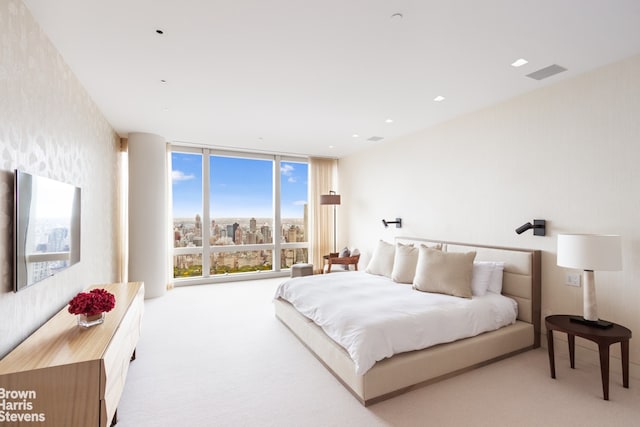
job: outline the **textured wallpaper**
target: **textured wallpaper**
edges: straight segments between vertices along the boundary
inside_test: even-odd
[[[117,261],[116,255],[118,171],[118,137],[21,1],[0,0],[0,234],[4,236],[0,240],[0,358],[60,309],[79,291],[92,284],[116,281]],[[12,255],[13,169],[18,169],[82,187],[81,263],[18,293],[12,292]]]

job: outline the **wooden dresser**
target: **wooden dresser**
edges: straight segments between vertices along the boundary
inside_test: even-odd
[[[75,316],[69,313],[66,306],[46,323],[0,361],[0,426],[30,426],[39,425],[69,427],[109,426],[114,418],[119,400],[124,387],[129,364],[138,341],[144,307],[144,283],[134,282],[93,286],[97,288],[103,288],[114,294],[116,301],[115,309],[107,313],[103,324],[86,329],[79,327]]]

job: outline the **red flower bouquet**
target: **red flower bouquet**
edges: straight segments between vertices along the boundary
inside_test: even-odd
[[[82,292],[76,295],[69,303],[68,309],[69,313],[78,315],[83,314],[87,316],[93,316],[105,312],[111,311],[115,306],[115,299],[114,295],[103,289],[94,289],[88,292]]]

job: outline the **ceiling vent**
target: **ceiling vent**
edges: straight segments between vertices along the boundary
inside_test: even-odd
[[[383,137],[377,136],[373,136],[369,138],[368,137],[367,141],[374,142],[378,142],[384,139]]]
[[[531,73],[526,75],[526,76],[536,80],[542,80],[562,72],[568,70],[564,67],[554,64],[547,67],[543,68]]]

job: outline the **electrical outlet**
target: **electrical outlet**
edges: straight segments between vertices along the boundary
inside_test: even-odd
[[[565,279],[565,285],[579,287],[581,286],[581,275],[577,273],[567,273]]]

